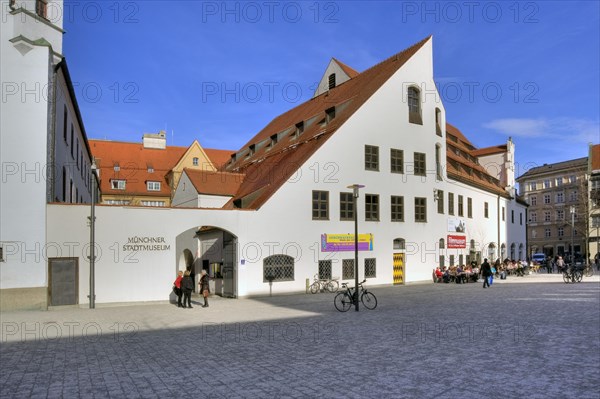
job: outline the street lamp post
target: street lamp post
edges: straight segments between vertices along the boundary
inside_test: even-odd
[[[571,222],[571,264],[574,265],[575,263],[574,252],[575,254],[574,247],[574,222],[575,210],[576,212],[575,206],[570,206]]]
[[[359,305],[358,288],[359,290],[358,281],[358,230],[357,205],[359,194],[359,189],[366,186],[358,184],[354,184],[347,187],[353,189],[353,206],[354,220],[355,230],[354,234],[355,248],[355,268],[354,272],[355,276],[355,290],[353,299],[355,304],[355,311],[359,311]]]
[[[89,309],[95,309],[95,258],[96,260],[95,251],[95,213],[96,191],[96,175],[97,167],[94,160],[92,160],[90,181],[91,193],[91,210],[89,219],[90,221],[90,253],[89,257],[90,265],[90,278],[89,301]]]

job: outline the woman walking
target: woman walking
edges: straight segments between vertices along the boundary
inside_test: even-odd
[[[201,276],[199,284],[200,288],[200,291],[204,299],[204,305],[201,307],[207,307],[209,306],[208,301],[209,289],[209,285],[208,283],[209,277],[207,274],[206,270],[202,269]]]

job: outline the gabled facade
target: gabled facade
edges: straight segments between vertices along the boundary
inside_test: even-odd
[[[100,180],[101,204],[116,205],[169,207],[184,168],[207,171],[215,171],[219,164],[210,160],[211,155],[222,163],[223,153],[229,154],[230,151],[203,149],[196,140],[189,147],[171,146],[166,145],[166,132],[162,131],[157,134],[143,134],[142,143],[121,142],[102,140],[90,140],[90,144],[99,172]]]
[[[592,261],[597,260],[600,264],[600,144],[598,144],[589,146],[588,168],[589,184],[589,213],[590,217],[589,224],[588,244],[589,246],[588,251],[589,257]]]
[[[206,171],[190,169],[184,169],[174,194],[172,205],[174,207],[216,208],[221,208],[235,195],[244,179],[244,175],[240,174],[216,171]]]

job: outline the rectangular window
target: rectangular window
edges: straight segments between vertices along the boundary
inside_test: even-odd
[[[546,228],[545,231],[545,235],[544,233],[545,238],[547,238],[551,237],[551,230],[550,228]]]
[[[531,212],[530,215],[530,222],[535,222],[533,223],[537,222],[537,213],[535,212]]]
[[[458,216],[464,216],[463,200],[463,196],[461,195],[459,195],[458,198]]]
[[[4,262],[4,257],[3,248],[2,244],[0,244],[0,262]]]
[[[550,199],[550,194],[545,194],[544,197],[544,204],[550,204],[551,202],[550,203],[551,197]]]
[[[416,197],[415,200],[415,210],[414,208],[415,216],[415,222],[426,222],[427,220],[426,203],[426,198],[422,197]]]
[[[373,194],[366,194],[365,197],[366,204],[365,205],[365,221],[379,221],[379,195]]]
[[[502,221],[505,221],[505,208],[503,205],[502,209],[501,214],[502,212]]]
[[[421,153],[415,152],[414,155],[414,174],[416,175],[425,176],[426,174],[426,155],[425,153]]]
[[[117,190],[125,190],[126,186],[126,180],[111,180],[111,188]]]
[[[41,17],[45,19],[47,19],[47,6],[48,0],[36,0],[36,14]]]
[[[564,210],[560,209],[556,211],[556,219],[557,221],[561,221],[564,220]]]
[[[353,193],[341,192],[340,195],[340,220],[354,220],[353,201]]]
[[[63,114],[63,135],[64,141],[68,143],[67,129],[68,127],[68,118],[67,109],[66,105],[64,105]]]
[[[467,216],[468,218],[472,218],[472,198],[468,197],[467,200]]]
[[[454,215],[454,194],[452,193],[448,193],[448,211],[449,215]]]
[[[556,194],[556,203],[562,203],[566,202],[564,200],[564,193],[561,192]]]
[[[489,206],[488,202],[484,202],[484,216],[485,218],[489,218]]]
[[[550,222],[551,220],[551,212],[549,211],[544,211],[544,221],[546,222]]]
[[[193,166],[198,166],[199,164],[199,159],[198,157],[194,157],[193,160]]]
[[[336,112],[335,107],[332,107],[326,110],[326,122],[327,124],[332,121],[335,117],[336,116]]]
[[[594,215],[592,216],[591,227],[594,228],[599,228],[600,226],[600,215]]]
[[[79,159],[80,159],[79,154],[79,141],[77,137],[76,142],[76,154],[75,158],[76,158],[77,167],[78,169],[80,168]]]
[[[354,277],[354,259],[343,259],[342,262],[342,279],[344,280],[353,279]]]
[[[515,224],[514,223],[514,210],[511,210],[511,223]]]
[[[523,214],[521,211],[519,214],[520,218],[519,216],[520,223],[519,221],[520,225],[523,225]]]
[[[563,237],[564,235],[564,228],[562,227],[558,227],[557,232],[558,237]]]
[[[545,180],[544,180],[543,184],[543,188],[546,189],[550,188],[551,186],[551,180],[547,179]]]
[[[571,191],[570,196],[570,201],[572,202],[576,202],[577,200],[577,191]]]
[[[71,152],[72,158],[74,158],[74,150],[75,146],[74,141],[74,128],[73,124],[71,124],[70,129],[70,134]]]
[[[531,191],[535,191],[537,189],[537,185],[536,182],[530,182],[529,185],[529,190]]]
[[[312,191],[312,220],[328,220],[328,191]]]
[[[304,123],[303,121],[298,123],[295,126],[294,135],[293,133],[293,138],[296,138],[300,136],[304,131]]]
[[[392,148],[390,152],[391,164],[391,172],[394,173],[404,173],[403,166],[403,150],[394,149]]]
[[[376,276],[376,258],[365,258],[364,261],[364,277],[367,278],[375,278]]]
[[[531,196],[530,199],[530,204],[533,206],[537,205],[537,196]]]
[[[379,147],[367,145],[365,145],[365,170],[378,171],[379,169]]]
[[[163,201],[141,201],[141,205],[143,206],[156,207],[163,207],[165,206],[165,202]]]
[[[444,191],[441,190],[437,190],[437,210],[439,214],[443,214],[444,212]]]
[[[404,222],[404,196],[391,196],[391,222]]]
[[[160,191],[161,187],[161,183],[160,182],[152,181],[148,181],[147,184],[147,190],[150,191]]]

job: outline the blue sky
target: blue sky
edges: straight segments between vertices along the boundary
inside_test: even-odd
[[[64,49],[89,138],[140,142],[142,133],[167,130],[169,144],[187,146],[196,138],[203,147],[237,150],[276,116],[310,98],[332,56],[360,72],[432,34],[434,38],[434,77],[445,105],[447,120],[463,131],[477,147],[504,144],[510,135],[516,145],[517,176],[536,165],[587,156],[588,143],[600,144],[600,1],[471,2],[329,1],[316,2],[246,1],[142,1],[64,1]]]

